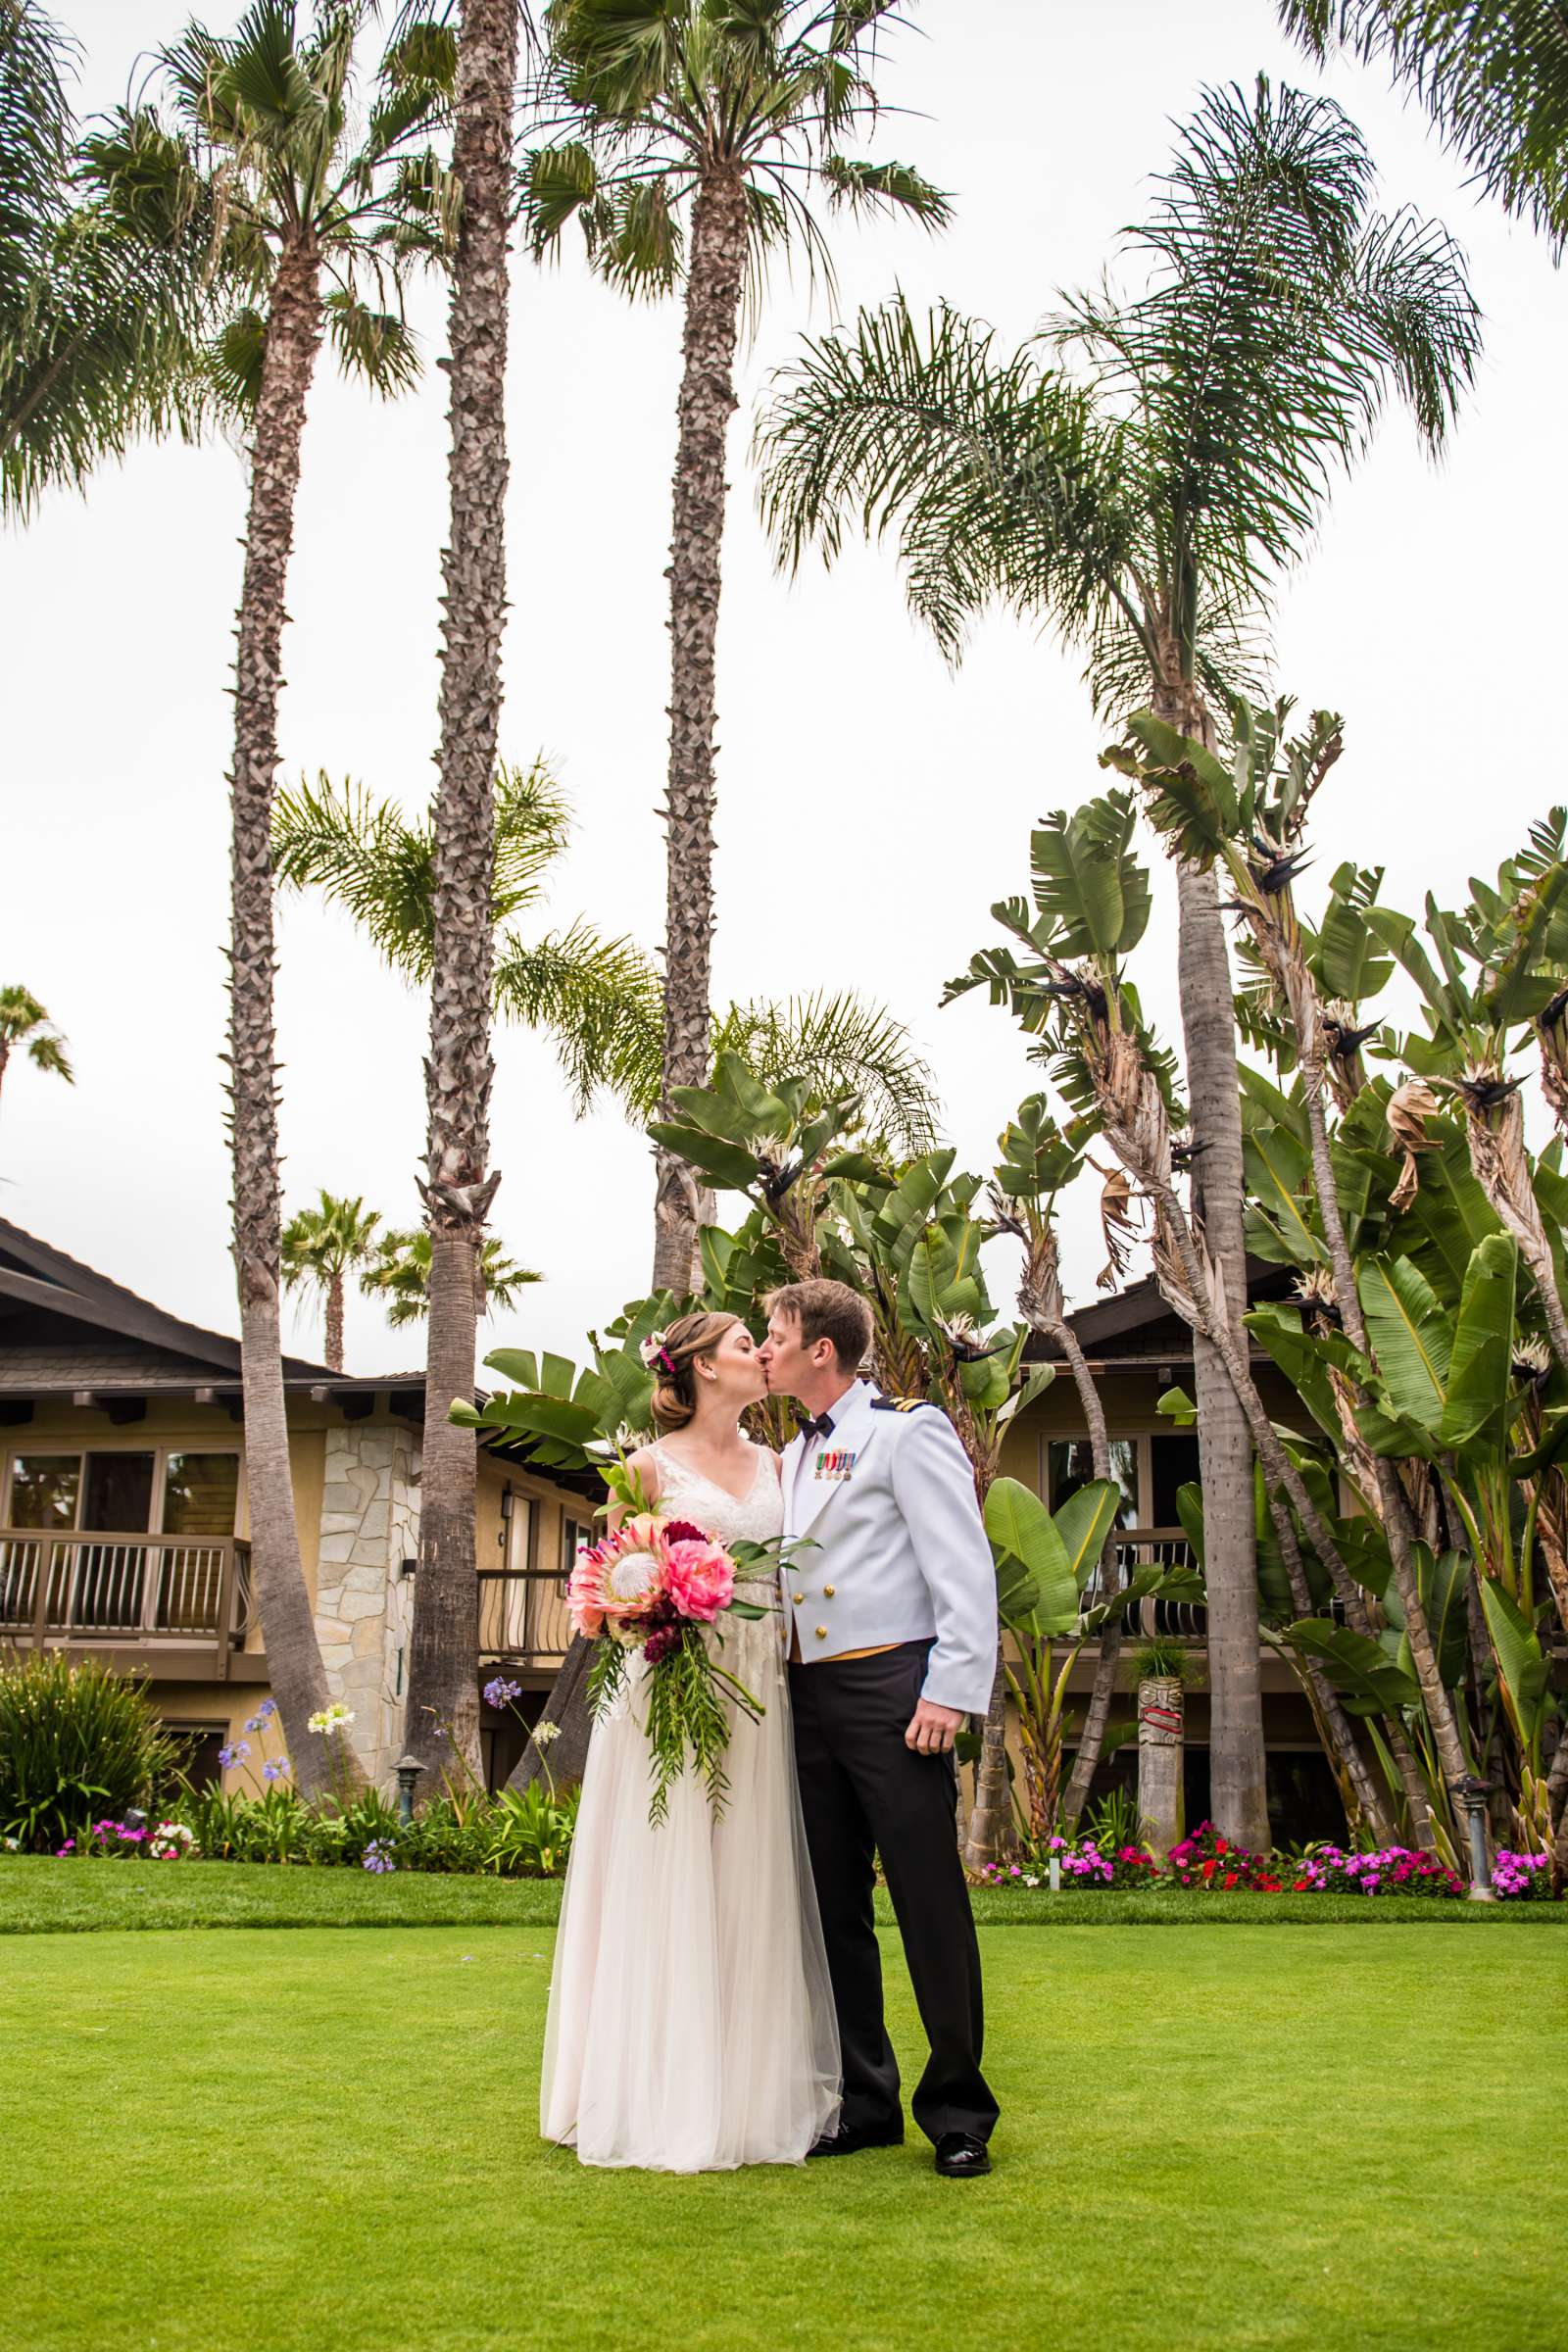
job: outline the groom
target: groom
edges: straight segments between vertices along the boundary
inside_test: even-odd
[[[998,2106],[980,2071],[984,2020],[978,1946],[956,1838],[955,1736],[968,1714],[985,1714],[991,1697],[998,1640],[994,1569],[966,1457],[946,1415],[921,1400],[886,1398],[858,1375],[872,1339],[868,1306],[845,1284],[819,1279],[790,1284],[768,1298],[768,1338],[760,1352],[771,1393],[793,1396],[812,1416],[783,1456],[785,1542],[807,1539],[785,1574],[795,1742],[804,1817],[838,2015],[845,2081],[841,2126],[809,2152],[826,2157],[903,2141],[899,2070],[885,2030],[880,1959],[872,1919],[874,1857],[881,1858],[931,2056],[911,2101],[915,2122],[935,2144],[937,2173],[956,2180],[986,2175]]]

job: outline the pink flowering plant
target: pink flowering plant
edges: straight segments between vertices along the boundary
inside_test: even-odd
[[[1171,1877],[1180,1885],[1215,1891],[1228,1891],[1243,1888],[1271,1892],[1282,1891],[1285,1884],[1273,1857],[1251,1852],[1223,1838],[1207,1819],[1170,1849],[1166,1862]]]
[[[1492,1874],[1493,1888],[1498,1900],[1552,1900],[1550,1858],[1545,1854],[1525,1853],[1499,1848],[1495,1854]]]
[[[1310,1846],[1291,1871],[1288,1884],[1292,1892],[1340,1891],[1371,1897],[1398,1895],[1438,1898],[1461,1897],[1466,1891],[1463,1881],[1435,1854],[1397,1846],[1361,1852],[1348,1851],[1331,1842]]]
[[[985,1886],[1033,1889],[1049,1885],[1051,1862],[1056,1860],[1061,1886],[1081,1887],[1120,1887],[1152,1886],[1159,1880],[1158,1866],[1147,1849],[1131,1843],[1116,1844],[1090,1832],[1074,1839],[1056,1834],[1030,1846],[1023,1862],[986,1864],[977,1875],[977,1884]]]
[[[715,1814],[721,1812],[728,1786],[724,1765],[731,1721],[724,1701],[755,1722],[765,1712],[761,1701],[719,1662],[713,1648],[723,1642],[722,1618],[760,1619],[770,1612],[735,1596],[737,1576],[777,1555],[777,1546],[739,1543],[726,1549],[695,1524],[640,1509],[580,1554],[568,1580],[567,1606],[575,1631],[599,1644],[589,1674],[589,1705],[597,1721],[633,1690],[644,1706],[653,1770],[650,1820],[657,1826],[666,1818],[670,1791],[690,1761],[706,1787]]]

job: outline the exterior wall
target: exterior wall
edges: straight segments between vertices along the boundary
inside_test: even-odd
[[[350,1738],[370,1780],[385,1781],[402,1748],[402,1675],[412,1608],[410,1580],[401,1574],[401,1562],[417,1552],[419,1447],[412,1429],[404,1423],[364,1420],[327,1431],[324,1441],[315,1621],[329,1688],[355,1718]]]

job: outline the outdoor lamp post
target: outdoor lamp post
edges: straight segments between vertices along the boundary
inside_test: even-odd
[[[397,1782],[400,1822],[406,1826],[413,1821],[416,1781],[425,1767],[416,1757],[406,1753],[395,1768]]]
[[[1474,1775],[1467,1775],[1453,1785],[1454,1792],[1463,1806],[1467,1817],[1470,1852],[1470,1874],[1469,1900],[1493,1901],[1496,1898],[1491,1883],[1487,1857],[1487,1800],[1491,1786],[1489,1782]]]

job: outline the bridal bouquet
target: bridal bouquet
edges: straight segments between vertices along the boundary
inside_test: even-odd
[[[657,1827],[667,1815],[668,1793],[690,1758],[707,1787],[714,1812],[721,1812],[728,1785],[723,1766],[730,1731],[721,1701],[724,1691],[755,1722],[766,1711],[760,1700],[717,1662],[703,1634],[724,1616],[756,1620],[769,1612],[733,1596],[738,1572],[771,1556],[774,1547],[743,1542],[727,1549],[692,1523],[642,1510],[580,1553],[567,1583],[567,1606],[575,1632],[599,1643],[589,1674],[589,1703],[595,1721],[606,1714],[625,1687],[630,1660],[638,1652],[646,1664],[647,1730],[655,1778],[649,1819]]]

